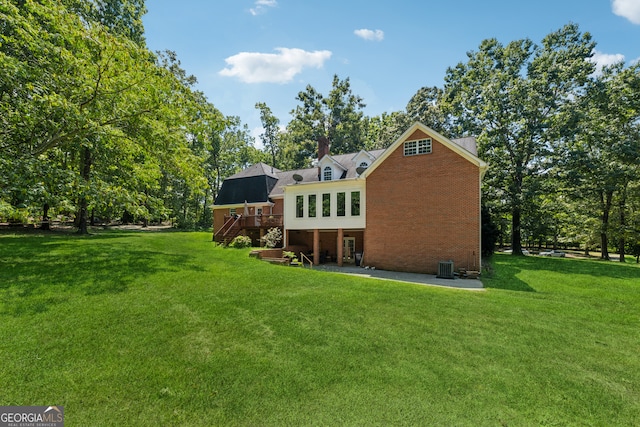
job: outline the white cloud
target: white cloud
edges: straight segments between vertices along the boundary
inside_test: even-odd
[[[594,50],[593,55],[590,61],[596,64],[596,75],[602,72],[603,67],[612,65],[616,63],[622,62],[625,60],[625,56],[621,54],[607,54]]]
[[[354,31],[354,34],[359,37],[366,40],[378,41],[382,41],[384,38],[384,32],[381,30],[359,29]]]
[[[275,0],[256,0],[255,3],[255,7],[250,9],[249,10],[250,13],[255,16],[266,12],[266,9],[270,7],[276,7],[277,5],[277,1]]]
[[[627,19],[631,22],[635,24],[640,25],[640,0],[611,0],[613,13],[619,16],[623,17]]]
[[[228,66],[218,73],[223,76],[234,77],[246,83],[288,83],[305,68],[312,67],[321,68],[333,53],[327,50],[310,52],[295,48],[276,48],[277,54],[252,52],[242,52],[224,59]]]

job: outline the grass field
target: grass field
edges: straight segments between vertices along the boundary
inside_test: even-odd
[[[268,264],[247,257],[249,251],[215,248],[208,233],[101,232],[85,237],[64,234],[0,235],[0,405],[62,405],[67,426],[356,425],[431,425],[510,426],[567,425],[640,426],[640,268],[636,265],[583,260],[495,255],[492,271],[483,278],[486,292],[473,292],[367,279]]]

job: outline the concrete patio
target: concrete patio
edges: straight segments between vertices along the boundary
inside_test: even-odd
[[[448,288],[477,291],[484,290],[481,280],[476,279],[459,279],[461,278],[450,279],[438,278],[434,275],[423,274],[391,271],[375,269],[367,269],[350,265],[345,265],[341,267],[336,264],[322,264],[312,268],[320,271],[327,271],[381,280],[390,280],[411,283],[428,286],[444,287]]]

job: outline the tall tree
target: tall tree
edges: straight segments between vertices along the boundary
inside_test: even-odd
[[[591,78],[585,96],[581,98],[577,109],[582,115],[575,137],[567,140],[564,149],[563,165],[565,172],[564,176],[582,197],[589,197],[594,205],[599,206],[601,258],[610,259],[609,251],[611,230],[610,225],[612,211],[617,200],[620,222],[618,235],[620,239],[618,245],[622,253],[621,260],[624,260],[627,190],[630,183],[638,181],[638,165],[637,160],[640,156],[640,63],[626,68],[622,62],[606,68]]]
[[[456,136],[447,113],[443,105],[443,101],[444,91],[437,87],[422,87],[417,93],[413,95],[406,107],[406,114],[409,122],[420,122],[428,126],[436,131],[451,137]]]
[[[399,138],[402,134],[410,125],[411,121],[406,113],[402,112],[393,112],[391,113],[382,113],[381,115],[373,117],[366,117],[364,120],[364,127],[366,130],[365,149],[369,150],[384,149],[391,145],[395,140]]]
[[[483,41],[478,51],[467,53],[468,61],[448,70],[446,76],[445,95],[458,119],[458,123],[464,131],[478,136],[480,153],[491,165],[485,182],[497,188],[504,188],[505,200],[511,213],[513,255],[522,254],[521,230],[525,188],[528,182],[540,176],[547,167],[544,163],[554,142],[571,132],[568,115],[561,112],[571,111],[570,106],[595,68],[590,60],[595,45],[588,33],[581,33],[576,25],[568,25],[546,36],[539,47],[527,38],[504,45],[493,39]]]
[[[142,16],[147,12],[144,0],[63,0],[63,3],[72,11],[81,16],[83,20],[89,23],[99,23],[107,28],[114,34],[123,36],[141,45],[145,44]]]
[[[270,154],[271,166],[276,168],[280,167],[279,163],[279,159],[282,155],[282,148],[280,144],[279,119],[274,116],[270,108],[263,102],[258,102],[255,106],[260,112],[260,117],[263,129],[263,132],[260,136],[265,150]]]
[[[341,80],[334,74],[331,91],[327,97],[324,96],[310,85],[306,87],[305,91],[300,92],[296,99],[302,103],[292,111],[293,118],[288,126],[288,131],[294,143],[299,147],[298,166],[308,165],[314,157],[316,150],[316,141],[321,137],[327,137],[331,144],[331,151],[336,154],[352,152],[363,149],[365,145],[363,123],[364,114],[362,110],[365,106],[362,98],[352,93],[349,79]]]
[[[45,219],[56,193],[77,204],[77,223],[81,232],[86,232],[91,212],[100,211],[107,214],[123,210],[145,218],[164,210],[167,194],[180,194],[179,199],[186,202],[179,206],[184,214],[194,204],[196,217],[204,203],[201,198],[207,183],[203,166],[208,152],[207,147],[194,137],[205,116],[208,126],[216,127],[214,122],[221,120],[202,96],[189,88],[194,80],[179,68],[179,62],[170,54],[156,56],[130,37],[68,10],[58,2],[47,0],[34,1],[26,0],[19,7],[7,2],[0,4],[0,24],[3,36],[0,48],[0,165],[2,172],[19,167],[24,173],[22,180],[27,188],[44,188],[36,194],[53,195],[47,199],[39,197]],[[11,186],[0,180],[0,199],[22,204]],[[40,176],[51,181],[42,183],[33,176],[38,170],[50,171]],[[56,186],[60,182],[74,182],[70,190],[68,185]]]

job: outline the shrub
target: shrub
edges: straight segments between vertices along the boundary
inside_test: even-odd
[[[247,248],[252,246],[252,241],[250,237],[241,235],[236,237],[235,237],[231,243],[230,242],[229,247],[236,248]]]
[[[282,231],[277,227],[269,229],[267,233],[262,239],[266,248],[275,248],[282,239]]]

